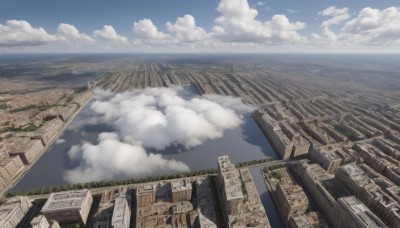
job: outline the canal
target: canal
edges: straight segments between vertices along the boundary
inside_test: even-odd
[[[272,199],[264,182],[264,179],[261,173],[261,168],[259,167],[255,167],[250,169],[250,171],[253,177],[257,190],[259,194],[269,220],[271,227],[275,228],[276,227],[284,227],[274,203],[273,199]]]

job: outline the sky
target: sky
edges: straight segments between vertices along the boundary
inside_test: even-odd
[[[338,0],[334,1],[328,0],[210,0],[92,0],[0,0],[0,53],[47,52],[263,52],[363,52],[398,53],[400,49],[400,0]]]

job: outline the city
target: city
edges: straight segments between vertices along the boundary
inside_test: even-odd
[[[351,227],[396,227],[399,223],[399,190],[400,126],[399,93],[396,89],[370,93],[369,85],[357,84],[344,86],[339,83],[333,85],[318,79],[318,90],[307,88],[315,85],[305,79],[300,83],[289,76],[284,80],[280,79],[259,62],[256,66],[241,64],[234,64],[205,69],[192,64],[186,68],[147,58],[135,57],[131,62],[124,60],[126,70],[107,73],[76,89],[56,88],[20,91],[31,95],[21,97],[18,93],[4,96],[7,115],[2,115],[4,125],[15,128],[3,128],[2,153],[4,157],[1,164],[2,188],[3,194],[18,181],[53,142],[79,110],[92,98],[92,91],[101,88],[116,92],[152,87],[190,86],[201,95],[216,94],[241,97],[244,103],[257,107],[251,114],[276,153],[276,159],[261,159],[251,163],[233,164],[228,156],[220,156],[214,162],[214,169],[208,174],[200,172],[187,173],[178,179],[172,178],[180,176],[160,177],[160,181],[129,184],[87,189],[85,185],[79,184],[66,191],[61,187],[55,193],[24,192],[30,196],[12,196],[18,193],[7,194],[2,209],[6,217],[16,213],[21,217],[9,217],[5,224],[17,224],[22,221],[26,225],[44,222],[50,227],[57,227],[58,223],[78,223],[93,227],[111,226],[126,227],[133,223],[137,227],[271,227],[248,167],[255,165],[264,178],[265,184],[284,225],[291,227],[319,226],[326,227],[340,227],[351,224]],[[21,208],[21,212],[13,212],[15,207]]]
[[[318,227],[331,228],[400,228],[400,6],[397,0],[314,1],[230,0],[205,1],[187,0],[120,0],[114,1],[44,0],[40,1],[4,0],[0,2],[0,228],[314,228]]]

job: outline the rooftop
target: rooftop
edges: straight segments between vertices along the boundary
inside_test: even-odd
[[[342,165],[342,166],[338,168],[342,170],[349,176],[355,176],[363,174],[364,172],[361,168],[354,163],[349,163],[351,164]]]
[[[140,184],[142,185],[138,185],[137,188],[137,192],[138,194],[143,193],[147,193],[156,191],[155,190],[154,185],[152,184]]]
[[[171,186],[172,192],[176,192],[186,190],[191,190],[192,188],[191,182],[187,179],[176,179],[171,181]]]
[[[90,194],[89,190],[85,189],[81,190],[78,190],[52,193],[46,202],[42,209],[42,212],[48,212],[52,211],[61,210],[80,209],[85,200]]]

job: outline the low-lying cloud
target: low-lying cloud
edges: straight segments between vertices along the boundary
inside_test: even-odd
[[[68,155],[72,162],[77,162],[79,165],[75,168],[65,172],[64,177],[67,181],[71,183],[95,181],[111,179],[116,176],[122,175],[125,176],[137,177],[149,175],[155,173],[169,172],[174,171],[178,172],[189,171],[189,167],[183,163],[178,161],[164,159],[160,154],[146,153],[144,148],[139,145],[133,145],[120,141],[117,134],[113,133],[101,133],[98,139],[99,143],[96,145],[86,142],[81,145],[76,145],[72,147],[68,153]]]
[[[210,96],[185,98],[187,96],[181,96],[182,88],[150,88],[115,94],[101,90],[95,90],[95,100],[89,108],[95,113],[95,117],[90,117],[91,122],[106,124],[113,129],[114,133],[103,133],[99,135],[98,144],[94,145],[86,142],[72,147],[68,154],[71,160],[77,167],[66,172],[65,177],[69,182],[78,182],[109,179],[119,175],[134,177],[169,171],[188,171],[189,169],[184,163],[173,160],[167,160],[158,154],[146,153],[145,148],[160,150],[176,145],[182,145],[189,148],[199,145],[206,141],[221,137],[224,131],[238,127],[242,122],[241,114],[251,111],[251,107],[244,105],[239,98],[227,97],[214,95]]]

